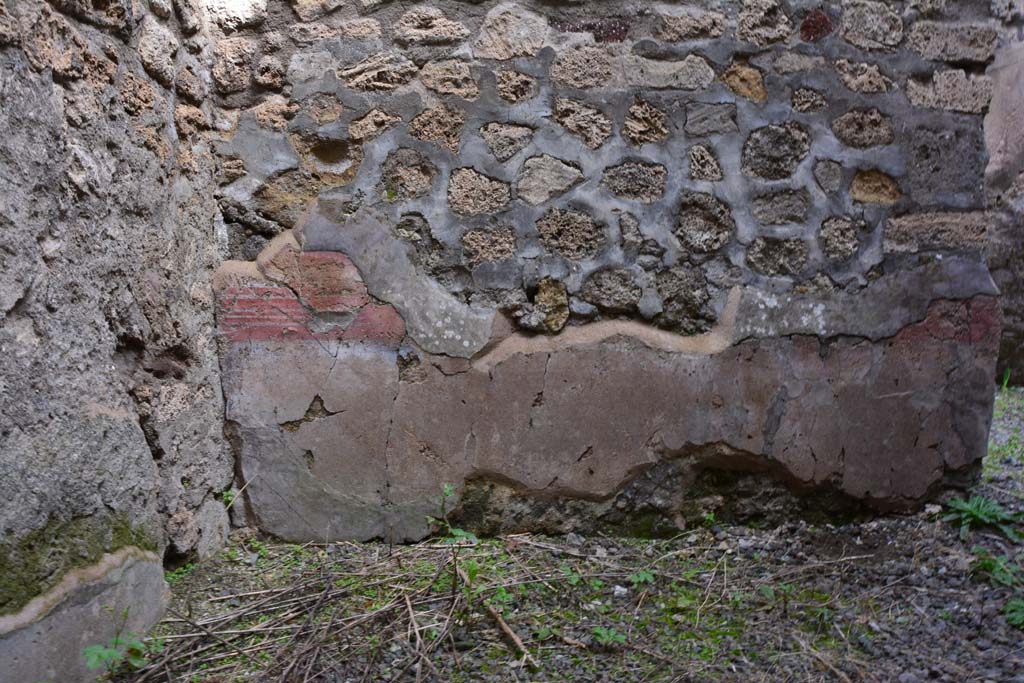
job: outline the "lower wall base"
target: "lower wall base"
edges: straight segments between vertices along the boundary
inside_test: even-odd
[[[471,362],[381,343],[309,340],[239,341],[229,346],[224,361],[228,419],[234,422],[248,501],[261,528],[290,540],[369,539],[412,540],[429,533],[428,515],[440,515],[443,484],[451,484],[455,494],[444,503],[449,511],[478,486],[496,484],[520,500],[581,500],[674,518],[699,494],[693,484],[705,470],[763,471],[799,490],[833,491],[877,508],[905,506],[924,499],[952,473],[966,471],[984,456],[990,419],[998,312],[994,298],[985,297],[932,303],[925,318],[886,339],[837,338],[826,341],[803,335],[747,340],[706,354],[658,350],[625,335],[553,350],[493,352]]]
[[[36,598],[17,613],[0,617],[0,681],[14,683],[77,683],[94,680],[100,672],[87,669],[83,652],[89,645],[105,645],[118,633],[145,634],[161,618],[169,597],[160,558],[152,553],[130,547],[106,555],[96,564],[70,571],[55,588]]]

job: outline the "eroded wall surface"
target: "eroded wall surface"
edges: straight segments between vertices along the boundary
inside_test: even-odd
[[[990,2],[686,3],[562,2],[297,2],[287,16],[270,3],[264,24],[219,43],[214,78],[226,105],[237,107],[237,122],[216,148],[221,160],[219,199],[233,259],[216,278],[226,406],[250,520],[288,539],[423,537],[446,482],[454,486],[456,514],[490,529],[615,525],[642,518],[678,521],[708,470],[756,471],[801,493],[816,492],[882,507],[910,505],[975,467],[985,450],[1001,318],[986,253],[1007,214],[987,196],[985,118],[999,77],[986,72],[1021,20],[1015,6]]]
[[[107,643],[119,628],[141,634],[159,618],[164,602],[163,559],[204,557],[221,546],[230,524],[219,495],[233,483],[232,457],[223,434],[223,406],[213,313],[212,272],[225,255],[217,248],[212,190],[215,162],[201,132],[209,115],[207,53],[213,49],[189,3],[53,2],[14,0],[0,4],[0,681],[76,681],[88,679],[82,648]]]

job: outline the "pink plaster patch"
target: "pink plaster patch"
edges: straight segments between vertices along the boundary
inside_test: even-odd
[[[376,341],[397,344],[404,338],[405,334],[404,322],[398,312],[390,305],[367,304],[359,313],[356,318],[346,330],[342,338],[347,341]]]

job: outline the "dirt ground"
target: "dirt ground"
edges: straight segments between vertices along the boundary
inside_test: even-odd
[[[1024,532],[1019,517],[1000,528],[979,522],[1024,511],[1024,391],[1011,389],[998,392],[995,424],[981,482],[970,492],[951,493],[919,513],[818,525],[799,520],[768,528],[727,524],[708,515],[699,526],[669,539],[646,540],[603,537],[517,535],[485,540],[449,527],[435,540],[407,547],[378,544],[286,545],[239,531],[216,560],[168,573],[174,597],[168,617],[131,661],[112,662],[114,681],[203,683],[249,681],[343,683],[369,681],[704,681],[973,682],[1024,683],[1024,547],[1012,537]],[[982,497],[958,513],[953,498]]]

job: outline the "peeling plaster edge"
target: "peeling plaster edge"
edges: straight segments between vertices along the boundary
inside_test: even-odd
[[[480,371],[488,371],[516,354],[550,353],[573,347],[599,343],[615,336],[631,337],[653,349],[685,354],[708,356],[722,352],[733,345],[733,334],[742,295],[742,287],[734,286],[730,291],[718,323],[708,333],[692,336],[682,336],[638,321],[617,319],[600,321],[566,329],[557,336],[532,336],[516,333],[500,342],[490,351],[473,362],[473,368]]]
[[[161,560],[155,553],[132,546],[128,546],[111,553],[104,554],[99,561],[91,565],[74,569],[66,573],[59,583],[48,591],[34,598],[17,613],[0,616],[0,637],[15,631],[27,627],[49,615],[56,608],[73,592],[89,584],[97,583],[116,570],[127,567],[135,561],[147,561],[162,565]]]

